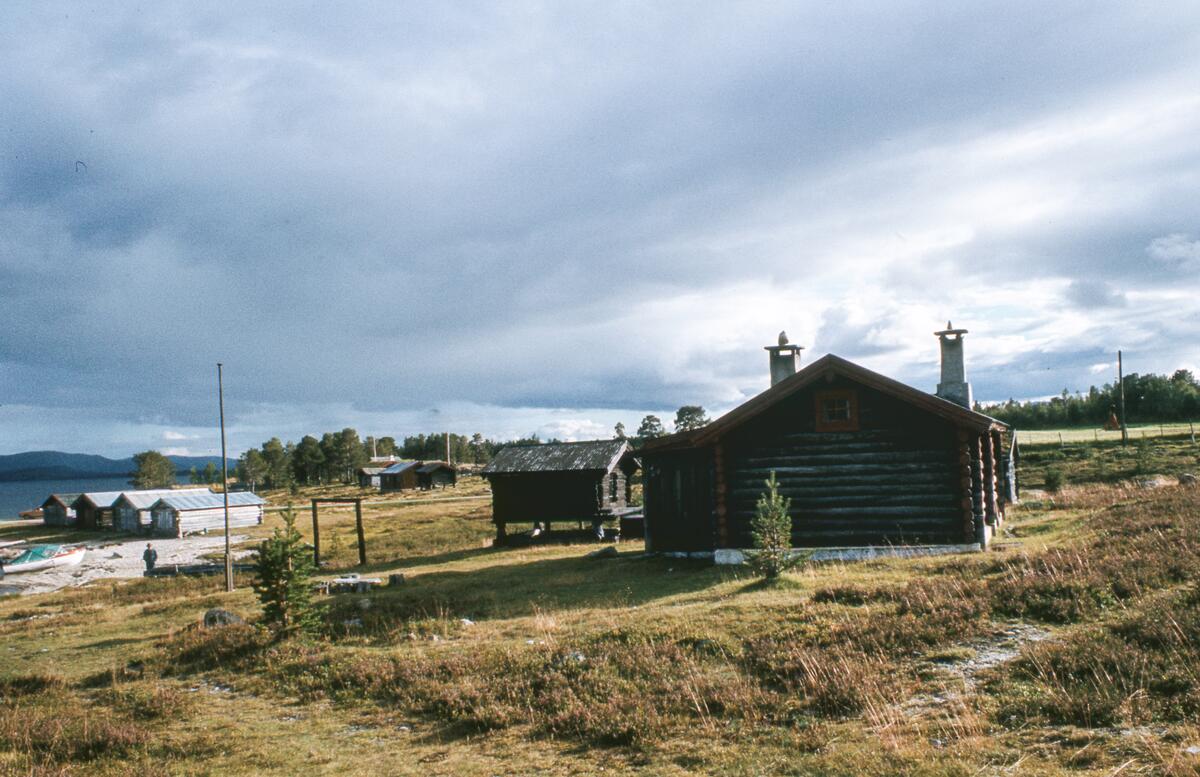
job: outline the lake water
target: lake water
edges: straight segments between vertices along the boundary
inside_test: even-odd
[[[91,491],[117,491],[131,488],[127,477],[110,477],[78,479],[0,482],[0,520],[16,519],[20,512],[39,507],[51,493],[75,493]]]

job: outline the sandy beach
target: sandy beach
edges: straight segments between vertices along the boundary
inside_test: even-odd
[[[26,595],[53,591],[68,587],[80,586],[95,580],[110,578],[120,579],[142,577],[145,567],[141,556],[148,541],[158,551],[158,566],[196,563],[204,554],[220,550],[224,544],[223,535],[189,537],[182,539],[155,539],[137,538],[125,540],[106,540],[83,543],[89,548],[80,566],[9,575],[0,580],[0,595]],[[235,544],[245,540],[246,536],[235,536],[230,539]],[[235,550],[237,556],[246,555],[247,549]]]

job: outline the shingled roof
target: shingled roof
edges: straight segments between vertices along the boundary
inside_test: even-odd
[[[493,460],[481,472],[482,476],[525,473],[554,472],[576,472],[591,471],[608,472],[617,466],[625,455],[633,450],[628,442],[623,440],[594,441],[506,447],[497,453]]]

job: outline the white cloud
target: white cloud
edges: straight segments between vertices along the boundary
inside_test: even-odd
[[[1200,240],[1193,240],[1190,235],[1179,233],[1174,233],[1154,239],[1147,247],[1147,253],[1152,257],[1174,269],[1190,272],[1200,268]]]

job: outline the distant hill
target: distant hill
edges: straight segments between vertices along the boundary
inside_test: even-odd
[[[131,474],[135,467],[132,457],[121,459],[113,459],[97,455],[69,453],[54,451],[35,451],[0,456],[0,481],[19,481],[124,476]],[[185,474],[193,467],[202,470],[210,461],[219,467],[221,463],[220,456],[167,456],[175,465],[178,473]],[[236,466],[236,459],[229,459],[230,470]]]

